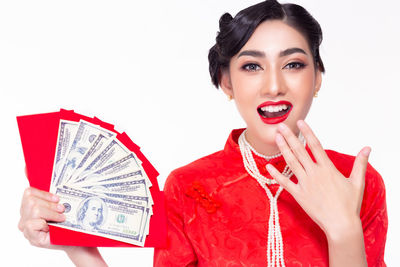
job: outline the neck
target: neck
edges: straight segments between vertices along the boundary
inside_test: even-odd
[[[270,142],[262,140],[258,141],[258,139],[257,138],[253,138],[251,134],[250,135],[247,129],[245,133],[245,138],[248,143],[249,143],[251,147],[259,153],[266,156],[272,156],[280,153],[280,151],[278,147],[275,142],[275,134],[273,137]]]

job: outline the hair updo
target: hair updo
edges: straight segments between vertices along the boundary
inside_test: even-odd
[[[263,22],[269,20],[281,20],[288,25],[294,28],[298,31],[303,34],[308,43],[314,60],[314,65],[322,72],[326,71],[319,53],[319,47],[322,41],[322,31],[318,22],[301,6],[294,4],[281,4],[274,0],[267,0],[249,7],[239,12],[234,18],[228,13],[223,14],[219,21],[219,31],[216,38],[216,43],[209,51],[208,60],[209,58],[209,70],[211,77],[212,83],[218,88],[220,81],[221,71],[229,67],[230,59],[239,52],[242,47],[246,44],[257,27]]]

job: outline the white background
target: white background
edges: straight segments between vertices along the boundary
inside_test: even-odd
[[[72,266],[64,253],[31,247],[17,228],[21,196],[28,183],[24,175],[24,162],[15,116],[55,111],[61,108],[72,109],[82,114],[98,117],[116,125],[117,130],[126,131],[160,172],[159,183],[162,187],[169,171],[222,148],[231,129],[244,126],[233,102],[229,102],[220,90],[213,89],[208,72],[207,50],[213,45],[219,18],[226,10],[232,14],[257,1],[176,1],[30,1],[0,1],[0,106],[2,147],[0,151],[1,183],[1,233],[0,252],[2,261],[11,266]],[[400,87],[398,83],[399,71],[400,23],[396,17],[400,6],[396,0],[386,1],[328,1],[306,0],[294,2],[304,5],[322,25],[324,36],[321,52],[327,71],[323,78],[323,85],[307,119],[325,147],[349,154],[356,154],[365,144],[372,147],[370,162],[382,175],[386,184],[389,219],[389,229],[385,256],[388,266],[400,266],[400,257],[396,243],[400,236],[400,217],[396,205],[399,201],[399,116],[398,104]],[[152,248],[138,249],[105,248],[100,250],[110,266],[152,266]]]

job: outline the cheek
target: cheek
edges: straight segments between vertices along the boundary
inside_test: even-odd
[[[315,83],[315,76],[313,72],[311,71],[304,71],[301,73],[297,73],[289,74],[285,76],[285,81],[286,83],[292,90],[304,92],[305,94],[313,91]]]
[[[299,73],[298,75],[294,74],[290,76],[287,77],[286,82],[287,85],[290,89],[294,95],[296,99],[300,100],[306,104],[306,102],[311,102],[313,95],[315,87],[315,76],[313,72],[311,71],[306,71],[308,72]]]
[[[262,86],[263,82],[260,76],[256,74],[252,75],[240,73],[237,73],[232,80],[233,93],[234,93],[235,98],[240,98],[241,100],[245,100],[250,101],[250,99],[253,99],[255,95],[259,92],[260,87]]]
[[[308,112],[312,103],[315,87],[315,77],[311,70],[310,72],[303,73],[298,75],[293,75],[286,79],[286,84],[291,92],[291,94],[295,103],[294,103],[297,107],[298,119],[304,119]]]
[[[259,91],[260,84],[259,79],[254,78],[250,79],[247,77],[241,77],[243,78],[238,77],[232,84],[234,89],[233,93],[234,95],[236,105],[239,112],[243,118],[247,117],[254,112],[255,112],[254,107],[257,103]]]

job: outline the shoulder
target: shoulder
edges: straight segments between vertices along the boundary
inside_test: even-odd
[[[214,177],[223,164],[222,164],[225,160],[225,154],[223,150],[221,150],[196,160],[184,166],[180,167],[176,169],[171,172],[167,179],[164,187],[164,191],[168,191],[173,190],[174,187],[185,187],[191,184],[195,181],[204,180],[204,177]]]

